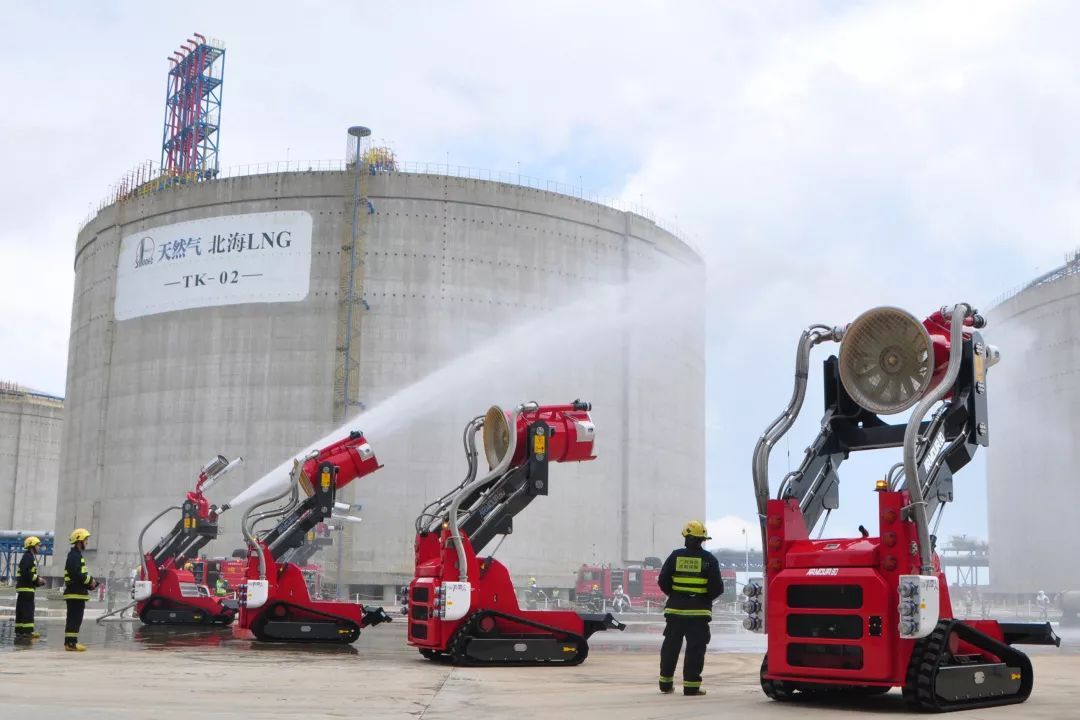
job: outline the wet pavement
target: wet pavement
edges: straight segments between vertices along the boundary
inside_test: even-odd
[[[116,720],[190,718],[193,713],[202,720],[221,718],[455,718],[563,718],[588,713],[589,718],[695,718],[732,715],[742,718],[804,718],[808,712],[818,712],[823,719],[841,708],[774,703],[762,695],[757,678],[765,637],[745,632],[733,621],[715,622],[705,675],[708,697],[659,696],[654,685],[663,621],[656,617],[624,616],[627,631],[599,633],[590,638],[590,658],[578,668],[457,668],[427,661],[405,643],[404,621],[366,629],[355,644],[345,647],[268,644],[246,639],[231,628],[201,629],[146,627],[131,621],[84,622],[81,640],[90,650],[77,654],[63,652],[63,617],[58,613],[38,621],[44,637],[28,647],[15,647],[11,619],[0,621],[0,715],[27,720],[63,717]],[[1080,631],[1068,628],[1062,648],[1029,647],[1036,669],[1036,691],[1026,705],[963,713],[964,720],[1071,718],[1080,706]],[[906,712],[898,692],[844,707],[844,716],[893,716]]]
[[[87,609],[88,618],[83,624],[81,640],[84,644],[120,651],[170,650],[197,647],[237,651],[252,648],[281,652],[296,651],[297,646],[260,643],[232,628],[186,628],[148,627],[135,620],[118,620],[111,618],[99,624],[89,616],[100,616],[104,611],[103,604],[92,602]],[[657,615],[627,614],[619,617],[628,626],[624,632],[611,631],[597,633],[589,640],[591,649],[613,652],[657,652],[663,639],[663,618]],[[765,653],[765,635],[745,631],[736,619],[715,620],[711,626],[712,639],[709,653]],[[310,653],[356,653],[372,642],[372,636],[390,632],[399,646],[378,640],[373,650],[380,653],[413,655],[416,651],[404,643],[404,623],[394,609],[390,614],[398,620],[392,625],[367,629],[353,646],[343,647],[310,645],[299,647],[299,651]],[[63,638],[63,603],[48,601],[41,607],[48,615],[38,617],[38,628],[43,636],[34,647],[61,649]],[[1055,630],[1062,639],[1062,647],[1022,646],[1027,654],[1051,653],[1065,655],[1080,654],[1080,628],[1065,628],[1055,625]],[[12,619],[0,619],[0,652],[15,650]],[[8,604],[0,597],[0,606]]]

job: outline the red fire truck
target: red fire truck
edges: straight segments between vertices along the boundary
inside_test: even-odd
[[[575,587],[575,599],[582,601],[588,599],[593,593],[593,586],[597,586],[604,599],[613,599],[617,588],[621,585],[625,594],[629,597],[632,603],[639,601],[662,602],[667,598],[658,587],[658,580],[661,564],[657,558],[648,558],[645,562],[625,567],[613,567],[609,565],[582,565],[578,572]]]
[[[192,561],[192,573],[197,584],[204,585],[214,592],[216,579],[220,576],[225,578],[231,593],[235,592],[246,580],[246,576],[248,561],[246,557],[236,558],[205,558],[201,557]],[[299,567],[306,579],[309,590],[313,596],[321,594],[322,577],[322,565],[308,563]]]
[[[640,602],[665,603],[666,597],[659,587],[658,579],[662,562],[657,558],[646,558],[644,562],[624,567],[613,567],[609,565],[582,565],[578,572],[575,587],[575,598],[579,601],[588,601],[594,593],[593,586],[598,586],[598,590],[606,601],[615,597],[617,588],[621,585],[624,593],[635,607]],[[735,593],[735,571],[730,569],[722,569],[721,574],[725,587],[725,595],[730,596]]]

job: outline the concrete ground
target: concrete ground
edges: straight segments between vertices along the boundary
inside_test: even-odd
[[[768,701],[758,687],[759,636],[717,627],[704,674],[708,697],[660,696],[655,687],[659,627],[642,621],[623,632],[594,635],[590,658],[578,668],[456,668],[426,661],[404,643],[404,622],[367,629],[352,648],[326,648],[266,645],[236,638],[230,630],[147,629],[132,623],[84,624],[83,640],[91,649],[83,654],[62,652],[62,619],[49,617],[40,623],[45,637],[30,648],[14,648],[10,620],[0,626],[0,716],[30,720],[70,717],[116,720],[191,718],[449,718],[616,718],[620,720],[718,717],[807,719],[807,715],[865,717],[887,717],[906,713],[898,691],[848,707],[788,705]],[[1080,705],[1080,655],[1071,648],[1035,648],[1036,688],[1026,705],[962,713],[964,720],[1019,718],[1035,720],[1077,718]]]

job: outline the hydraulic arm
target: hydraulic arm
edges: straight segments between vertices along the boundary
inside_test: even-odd
[[[241,593],[239,626],[252,632],[257,639],[269,641],[352,643],[359,636],[361,628],[391,620],[381,607],[367,607],[351,602],[312,599],[305,577],[296,560],[310,531],[320,523],[334,517],[343,522],[358,519],[344,514],[352,507],[336,501],[337,492],[354,480],[376,471],[381,467],[362,433],[355,431],[344,439],[295,461],[288,488],[278,496],[252,506],[244,515],[242,527],[249,549],[248,576]],[[256,531],[256,524],[270,520],[277,520],[271,528],[261,533]],[[258,512],[262,508],[283,501],[280,507]]]
[[[234,617],[237,605],[230,599],[213,597],[207,587],[197,581],[187,566],[207,543],[217,537],[219,515],[228,507],[218,508],[210,504],[204,494],[224,476],[243,462],[243,457],[229,461],[221,454],[202,467],[194,490],[188,493],[182,505],[168,508],[161,512],[144,527],[139,536],[140,555],[143,559],[139,579],[133,586],[132,593],[140,619],[147,624],[230,624]],[[181,516],[172,529],[147,553],[143,548],[144,535],[154,523],[168,513],[180,510]]]
[[[979,447],[988,445],[987,371],[1000,357],[978,332],[986,321],[963,303],[937,311],[921,322],[897,308],[875,308],[844,327],[812,326],[802,334],[797,352],[795,389],[786,411],[765,431],[754,450],[753,475],[765,556],[765,584],[746,586],[747,629],[768,631],[768,652],[761,666],[761,686],[769,698],[786,701],[824,695],[836,698],[879,694],[899,685],[910,705],[920,710],[943,711],[1023,702],[1032,691],[1033,675],[1030,661],[1013,643],[1058,644],[1050,626],[955,619],[930,523],[953,498],[953,475],[971,461]],[[839,467],[851,452],[899,448],[903,458],[877,481],[879,536],[861,527],[858,538],[821,538],[830,512],[839,507]],[[768,463],[770,451],[794,423],[804,401],[810,349],[823,341],[841,342],[840,354],[824,361],[824,416],[799,468],[784,478],[775,499],[769,498]],[[912,410],[906,423],[890,424],[880,416]]]
[[[507,568],[492,557],[481,558],[477,556],[495,537],[511,534],[514,518],[538,496],[547,495],[549,462],[576,462],[593,460],[594,430],[587,403],[579,401],[559,406],[520,405],[512,414],[495,407],[468,423],[463,439],[468,467],[465,479],[454,490],[427,506],[416,521],[416,572],[409,589],[409,641],[427,658],[447,657],[457,664],[579,664],[588,654],[587,638],[597,630],[625,628],[610,615],[581,615],[572,611],[533,611],[520,609]],[[478,478],[476,434],[482,430],[489,472]]]

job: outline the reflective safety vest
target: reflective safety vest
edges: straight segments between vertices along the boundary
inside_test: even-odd
[[[73,546],[67,557],[64,575],[65,585],[63,599],[68,600],[89,600],[89,593],[90,587],[93,583],[93,579],[87,567],[86,562],[80,550]]]
[[[660,579],[661,588],[668,593],[668,600],[665,607],[665,616],[700,618],[711,620],[713,600],[723,592],[723,584],[719,574],[719,567],[715,557],[706,551],[683,548],[674,551],[664,564]]]
[[[215,585],[216,595],[223,596],[227,594],[228,590],[227,581],[220,577],[216,580]]]

